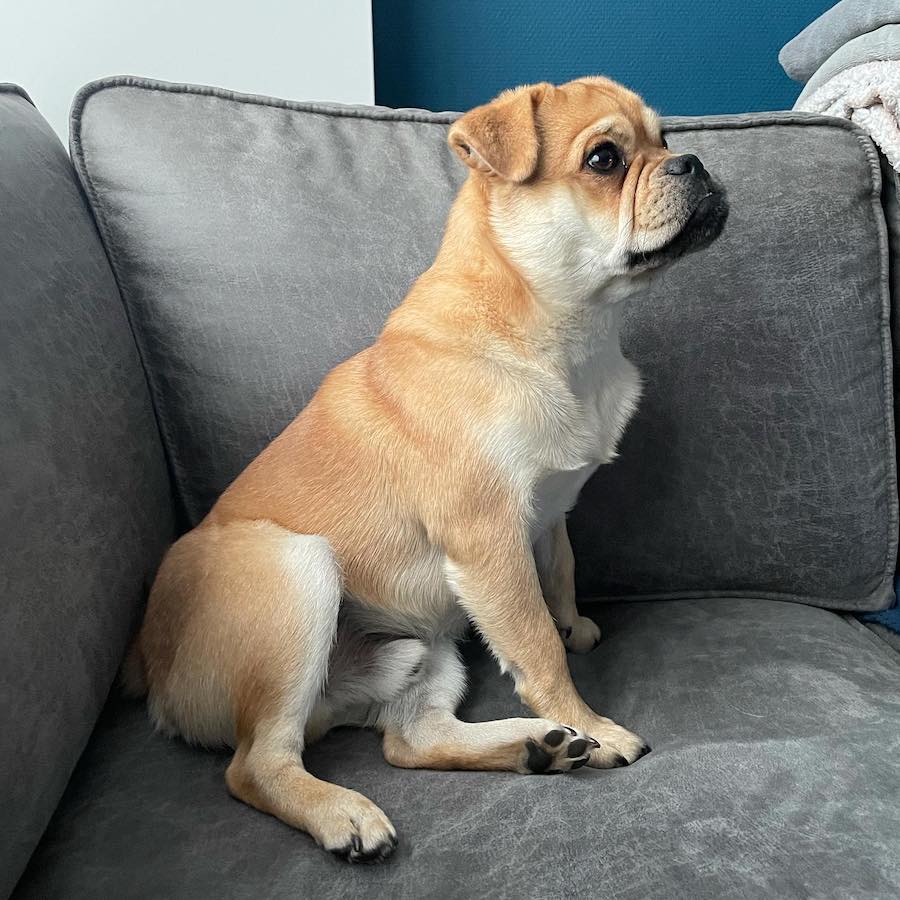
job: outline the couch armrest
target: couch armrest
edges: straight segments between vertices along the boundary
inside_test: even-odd
[[[171,493],[163,453],[139,357],[105,253],[63,147],[20,88],[0,84],[0,598],[0,896],[7,896],[36,845],[96,721],[144,599],[146,587],[174,527]]]

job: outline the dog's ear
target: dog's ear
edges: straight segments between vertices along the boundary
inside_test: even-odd
[[[473,109],[454,123],[449,131],[448,144],[470,168],[514,182],[521,183],[533,175],[537,166],[540,149],[540,138],[535,117],[535,109],[544,96],[549,84],[538,84],[518,88],[504,93],[490,103]]]

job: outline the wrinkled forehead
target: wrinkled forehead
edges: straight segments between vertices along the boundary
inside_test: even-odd
[[[567,163],[573,153],[579,154],[590,145],[605,139],[612,140],[628,151],[645,144],[660,144],[660,130],[658,118],[650,108],[646,107],[640,97],[622,86],[600,77],[573,81],[554,89],[545,96],[539,112],[545,161],[548,165]]]

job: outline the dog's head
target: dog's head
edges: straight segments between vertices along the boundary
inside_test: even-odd
[[[494,235],[505,251],[538,287],[551,291],[595,294],[610,284],[626,285],[639,275],[711,243],[723,229],[728,209],[724,192],[694,155],[669,152],[656,116],[637,95],[607,78],[589,77],[558,86],[540,84],[516,88],[460,117],[449,130],[449,144],[470,168],[482,186]]]

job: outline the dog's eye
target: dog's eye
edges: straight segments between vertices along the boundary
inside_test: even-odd
[[[611,172],[617,168],[623,161],[621,153],[618,147],[614,144],[610,142],[605,142],[590,150],[585,161],[585,165],[593,171],[606,174]]]

